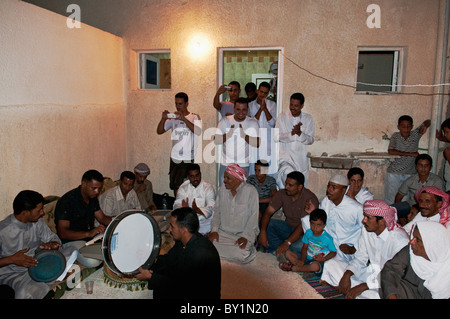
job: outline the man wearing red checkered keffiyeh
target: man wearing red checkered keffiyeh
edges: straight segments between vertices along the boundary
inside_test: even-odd
[[[386,262],[394,257],[403,247],[407,246],[409,239],[408,234],[396,223],[396,209],[390,206],[383,200],[366,200],[363,207],[364,213],[364,218],[362,222],[364,226],[359,239],[353,259],[347,263],[336,258],[330,260],[324,265],[328,272],[320,278],[332,286],[336,286],[339,291],[344,294],[347,299],[351,299],[355,298],[362,299],[376,299],[380,298],[378,291],[380,286],[379,274]]]
[[[397,227],[401,227],[396,221],[397,217],[397,213],[396,208],[390,206],[383,200],[379,200],[375,199],[373,200],[367,200],[364,204],[363,209],[364,213],[368,214],[372,216],[379,216],[384,218],[386,224],[386,228],[390,231]]]
[[[416,223],[420,221],[430,221],[437,222],[447,227],[450,223],[450,196],[442,190],[436,187],[428,186],[420,189],[415,193],[415,198],[419,206],[419,213],[403,227],[409,234]]]
[[[426,187],[424,187],[418,190],[416,193],[415,197],[420,207],[420,194],[424,193],[429,193],[438,196],[438,202],[442,202],[442,204],[438,210],[439,216],[440,214],[439,222],[445,226],[445,225],[450,219],[449,213],[450,207],[450,195],[446,193],[442,190],[436,187],[430,186]]]

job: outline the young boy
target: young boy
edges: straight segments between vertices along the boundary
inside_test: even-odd
[[[280,268],[285,271],[304,272],[314,272],[316,276],[321,276],[323,269],[324,262],[336,256],[337,252],[332,238],[324,229],[326,225],[327,216],[325,211],[321,209],[316,209],[310,213],[310,229],[307,230],[303,236],[302,240],[304,244],[302,250],[300,259],[298,259],[296,253],[290,250],[286,251],[286,257],[288,261],[280,263]]]
[[[420,139],[431,124],[431,120],[424,121],[420,126],[413,130],[413,120],[411,116],[404,115],[399,118],[397,127],[399,131],[392,134],[388,148],[388,153],[391,155],[396,155],[400,157],[391,162],[387,170],[385,181],[385,201],[392,206],[399,188],[404,181],[412,175],[416,173],[415,168],[415,158],[418,154],[418,147]]]

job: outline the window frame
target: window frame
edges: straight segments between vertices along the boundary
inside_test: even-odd
[[[156,50],[135,50],[136,57],[137,79],[137,89],[147,91],[171,91],[172,89],[171,87],[169,88],[151,87],[154,85],[149,84],[147,88],[143,86],[143,79],[146,75],[145,71],[143,71],[143,58],[141,58],[141,55],[150,54],[170,54],[170,61],[172,58],[170,49],[158,49]],[[160,72],[160,64],[158,62],[157,68],[159,74]],[[160,86],[160,81],[158,76],[158,86]],[[171,66],[170,68],[170,75],[172,78]]]
[[[403,88],[405,76],[406,65],[407,55],[407,48],[399,46],[358,46],[356,56],[355,88],[354,91],[357,94],[394,94],[403,92]],[[359,67],[360,53],[365,51],[380,52],[394,52],[394,63],[392,73],[392,83],[390,91],[381,91],[367,90],[358,90],[358,75]]]

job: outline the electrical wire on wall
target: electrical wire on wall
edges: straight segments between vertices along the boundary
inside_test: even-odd
[[[336,85],[349,88],[356,89],[356,85],[352,85],[343,83],[333,80],[327,78],[323,76],[316,74],[309,70],[299,65],[294,61],[290,58],[285,55],[280,51],[283,56],[294,65],[298,68],[311,75],[315,77]],[[391,94],[408,95],[429,96],[446,95],[450,95],[450,93],[430,93],[408,92],[397,92],[387,91],[385,92],[369,92],[366,94],[374,94],[378,95],[383,94]],[[444,83],[440,84],[436,84],[428,85],[423,84],[405,85],[394,85],[397,87],[439,87],[450,86],[450,83]],[[357,82],[354,84],[360,84],[368,86],[372,86],[376,87],[380,86],[393,86],[390,84],[377,84],[369,83]]]

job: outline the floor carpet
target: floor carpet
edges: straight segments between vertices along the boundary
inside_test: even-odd
[[[344,299],[345,297],[344,295],[331,286],[327,284],[321,284],[320,281],[321,277],[315,276],[313,277],[305,278],[301,277],[325,299]],[[303,273],[299,273],[300,276],[303,276]]]

